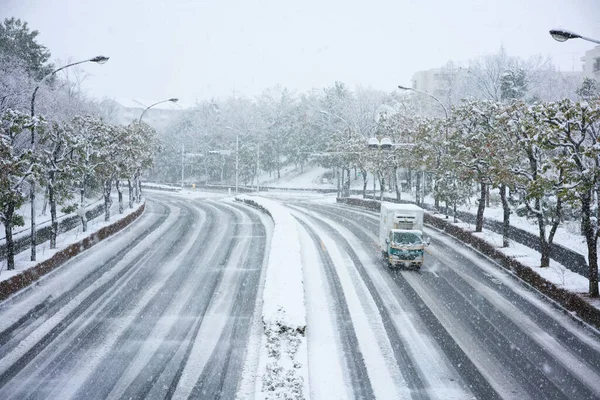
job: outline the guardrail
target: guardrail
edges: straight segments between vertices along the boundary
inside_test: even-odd
[[[68,215],[61,218],[58,229],[59,234],[75,228],[81,224],[81,218],[76,215]],[[30,235],[25,235],[13,240],[16,254],[30,248]],[[51,225],[47,225],[37,229],[36,234],[38,245],[50,240],[51,234]],[[89,221],[101,215],[104,211],[104,203],[97,205],[86,212],[86,216]],[[6,259],[7,255],[7,247],[6,243],[0,244],[0,260]]]

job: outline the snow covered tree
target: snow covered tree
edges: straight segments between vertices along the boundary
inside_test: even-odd
[[[553,167],[550,162],[552,152],[556,150],[544,141],[548,133],[548,129],[544,122],[545,103],[537,103],[530,105],[520,102],[513,102],[505,107],[505,111],[500,118],[504,128],[504,132],[511,145],[508,146],[516,157],[513,162],[507,163],[512,173],[511,185],[519,196],[519,201],[528,216],[535,218],[538,226],[541,254],[540,266],[544,268],[549,266],[551,246],[557,229],[562,217],[562,198],[559,194],[564,180],[564,172]]]
[[[69,133],[73,139],[73,144],[74,152],[73,156],[75,179],[75,184],[79,188],[80,198],[79,209],[76,211],[82,220],[83,232],[87,231],[86,206],[86,198],[90,189],[94,184],[98,184],[98,177],[102,167],[106,163],[105,154],[105,150],[103,146],[105,136],[110,134],[109,126],[103,123],[99,118],[87,116],[85,117],[80,116],[75,118],[65,127],[73,132]]]
[[[528,79],[526,75],[526,71],[522,68],[518,67],[509,67],[501,74],[500,82],[501,100],[504,101],[521,99],[525,96],[528,90]]]
[[[0,57],[0,114],[8,109],[23,111],[29,110],[33,81],[27,72],[23,61],[15,57]]]
[[[500,108],[498,103],[485,100],[470,100],[462,102],[460,106],[455,108],[451,119],[451,127],[448,142],[448,153],[452,157],[459,179],[473,180],[479,184],[480,190],[479,202],[476,217],[476,232],[481,232],[483,228],[483,217],[486,203],[487,187],[492,184],[492,166],[495,158],[504,150],[501,146],[500,136],[498,132],[498,123],[497,119]]]
[[[294,115],[293,117],[296,100],[292,93],[284,88],[276,87],[271,89],[264,91],[258,101],[261,117],[265,122],[265,137],[268,143],[263,150],[261,147],[261,163],[272,170],[276,173],[277,179],[281,178],[282,159],[289,149],[289,144],[290,136],[294,133],[293,126]]]
[[[37,30],[30,31],[27,22],[18,19],[14,18],[6,18],[0,26],[0,57],[7,57],[16,58],[23,61],[28,74],[36,80],[40,80],[53,70],[53,65],[48,63],[51,55],[46,47],[38,43],[36,39],[39,34]]]
[[[54,121],[47,125],[44,130],[37,130],[40,136],[40,140],[38,149],[42,174],[40,180],[42,185],[47,188],[48,201],[50,206],[51,220],[51,226],[50,249],[56,248],[56,241],[58,233],[57,204],[62,204],[63,202],[72,198],[72,192],[71,192],[74,176],[74,169],[72,168],[73,140],[69,133],[73,132],[59,123]]]
[[[578,88],[577,87],[576,93],[579,98],[583,100],[589,100],[596,99],[600,98],[600,83],[594,79],[586,77]]]
[[[4,224],[7,249],[7,270],[14,270],[14,244],[12,234],[13,226],[24,226],[24,219],[15,212],[22,206],[26,198],[23,187],[28,178],[34,173],[37,166],[34,154],[29,147],[30,128],[37,125],[41,126],[44,121],[10,109],[1,114],[0,127],[0,221]]]
[[[598,278],[598,253],[597,246],[600,233],[600,122],[600,100],[576,102],[567,99],[562,101],[548,104],[541,112],[539,117],[549,128],[549,134],[545,142],[558,150],[554,155],[552,161],[556,168],[564,172],[565,182],[562,186],[560,195],[571,204],[579,203],[581,214],[583,231],[588,249],[589,281],[589,295],[593,297],[599,297]]]

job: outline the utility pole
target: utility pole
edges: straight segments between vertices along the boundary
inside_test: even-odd
[[[184,186],[184,145],[182,142],[182,153],[181,151],[182,157],[182,161],[181,178],[181,187],[183,190]]]
[[[235,181],[235,194],[238,195],[238,180],[239,172],[238,174],[239,166],[239,134],[236,133],[236,167],[235,174],[236,172]]]
[[[257,177],[257,192],[259,192],[260,191],[259,186],[259,179],[260,161],[260,145],[258,145],[257,148],[257,173],[256,171]]]

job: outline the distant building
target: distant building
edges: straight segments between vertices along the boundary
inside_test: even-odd
[[[441,71],[441,68],[436,68],[428,70],[419,71],[414,74],[412,78],[412,88],[434,94],[438,92],[441,88],[442,84],[440,75]]]
[[[581,59],[583,66],[583,73],[584,77],[593,78],[600,82],[600,46],[595,46],[594,48],[586,52],[584,56]]]
[[[113,100],[104,100],[101,104],[104,118],[111,124],[126,125],[134,121],[138,121],[144,109],[143,107],[132,107],[125,106]],[[143,122],[159,130],[167,126],[171,119],[172,119],[181,113],[181,109],[173,107],[169,109],[165,108],[159,108],[153,107],[144,114]]]

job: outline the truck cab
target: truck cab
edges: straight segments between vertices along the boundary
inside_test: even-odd
[[[424,260],[424,247],[429,244],[423,238],[422,232],[418,230],[411,230],[391,229],[387,241],[387,252],[386,252],[388,264],[392,266],[413,266],[420,268]]]
[[[416,266],[419,270],[424,261],[424,247],[429,245],[429,239],[425,239],[423,235],[423,220],[424,210],[416,205],[410,204],[398,204],[386,202],[381,202],[380,227],[380,232],[379,239],[381,252],[388,265],[393,266]]]

